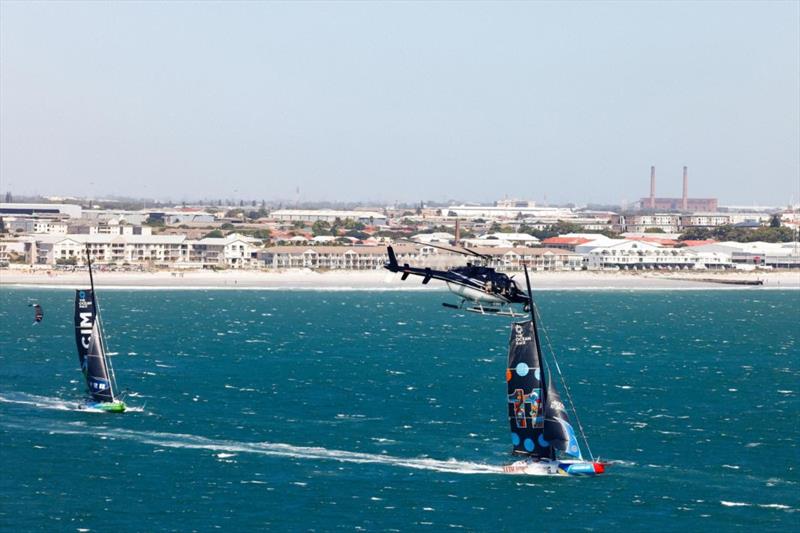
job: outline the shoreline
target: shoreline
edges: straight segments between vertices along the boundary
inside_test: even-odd
[[[428,291],[447,290],[444,282],[424,286],[414,277],[402,282],[399,275],[383,271],[329,271],[324,273],[308,270],[266,271],[227,271],[95,272],[95,286],[107,289],[142,290],[344,290]],[[761,289],[800,290],[800,272],[712,272],[708,271],[690,272],[635,272],[560,271],[556,272],[532,272],[533,290],[756,290]],[[79,288],[89,285],[87,272],[35,271],[14,271],[2,270],[0,274],[0,288]],[[714,279],[744,281],[763,280],[762,286],[726,284],[707,280]]]

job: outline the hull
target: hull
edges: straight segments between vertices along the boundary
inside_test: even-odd
[[[548,475],[573,476],[595,476],[604,473],[605,469],[605,463],[574,460],[541,460],[537,461],[527,460],[520,460],[503,467],[504,472],[509,474],[524,475],[535,475],[539,476]]]
[[[126,406],[124,402],[120,400],[116,400],[111,402],[101,402],[89,401],[85,402],[82,406],[84,408],[102,411],[107,412],[117,413],[121,413],[126,410]]]
[[[451,282],[446,282],[448,289],[453,293],[465,299],[486,304],[499,305],[508,303],[508,301],[493,294],[473,288]]]

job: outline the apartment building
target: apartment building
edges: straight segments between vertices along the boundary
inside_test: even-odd
[[[209,238],[191,241],[182,235],[143,235],[71,234],[62,236],[45,236],[37,238],[26,245],[26,253],[38,264],[46,264],[73,263],[81,265],[85,264],[85,251],[88,249],[93,261],[99,264],[103,264],[190,267],[206,267],[245,268],[258,266],[258,253],[260,241],[236,234],[221,238]]]

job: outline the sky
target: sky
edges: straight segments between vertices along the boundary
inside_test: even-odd
[[[657,167],[657,196],[680,197],[683,165],[689,167],[689,196],[719,198],[723,205],[782,205],[800,201],[800,2],[431,2],[7,2],[0,2],[0,191],[21,194],[149,197],[176,201],[206,198],[232,198],[298,201],[372,201],[387,204],[425,200],[483,202],[512,197],[544,203],[631,203],[649,194],[650,165]]]

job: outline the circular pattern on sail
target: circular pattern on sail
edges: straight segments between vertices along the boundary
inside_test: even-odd
[[[524,445],[525,450],[532,452],[534,449],[534,443],[532,439],[528,438],[526,438],[523,445]]]
[[[515,369],[515,370],[518,375],[523,377],[527,375],[530,371],[530,367],[524,362],[519,362]]]
[[[540,370],[541,369],[537,368],[535,369],[534,370],[534,376],[536,380],[540,380],[541,379],[540,374]]]
[[[550,443],[544,439],[543,434],[538,435],[538,443],[542,448],[546,448],[550,446]]]
[[[518,434],[513,432],[511,437],[512,439],[512,443],[514,446],[518,446],[520,443],[520,438]]]

